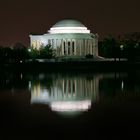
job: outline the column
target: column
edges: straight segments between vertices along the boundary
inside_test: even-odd
[[[86,41],[86,56],[88,53],[88,38]]]
[[[90,54],[92,55],[93,54],[92,49],[92,40],[90,40]]]
[[[75,55],[75,51],[74,42],[75,41],[71,40],[71,43],[72,55]]]
[[[71,46],[71,40],[69,38],[67,41],[68,51],[68,55],[72,55],[72,46],[71,48],[72,44]]]
[[[66,55],[68,55],[68,41],[66,39],[65,47],[66,51]]]
[[[57,46],[57,39],[55,40],[54,38],[54,50]]]
[[[64,44],[60,45],[61,47],[61,54],[64,55]],[[61,41],[62,43],[62,40]]]
[[[78,55],[80,55],[80,40],[78,40]]]
[[[77,41],[73,40],[74,44],[74,54],[75,56],[77,52],[76,51],[76,42]]]
[[[93,53],[94,56],[95,54],[95,37],[92,41]]]
[[[81,50],[81,40],[79,40],[79,55],[81,56],[82,51]]]
[[[79,44],[77,39],[76,42],[76,55],[79,55]]]
[[[88,40],[86,40],[85,49],[87,50],[85,51],[87,56],[88,52]]]
[[[84,55],[86,55],[87,48],[85,47],[87,47],[86,44],[86,38],[84,41]]]
[[[72,40],[70,40],[70,55],[73,55],[72,44]]]
[[[90,54],[90,40],[88,40],[88,54]]]
[[[61,44],[60,40],[56,39],[56,47],[59,51],[59,56],[62,55],[62,50],[61,52],[62,46],[62,42]]]
[[[82,39],[81,50],[82,48],[82,57],[84,54],[84,39]]]

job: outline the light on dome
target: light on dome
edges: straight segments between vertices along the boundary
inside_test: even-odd
[[[88,29],[85,27],[53,27],[49,30],[61,30],[59,29],[63,30],[68,29],[74,30],[73,29],[86,30]]]
[[[90,33],[90,30],[86,30],[88,29],[85,27],[53,27],[55,28],[51,28],[48,32],[52,34],[59,33]]]

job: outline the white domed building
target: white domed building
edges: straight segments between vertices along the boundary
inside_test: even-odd
[[[40,47],[45,46],[49,44],[55,49],[56,55],[58,57],[84,57],[89,54],[94,56],[98,56],[98,35],[96,34],[90,33],[90,30],[89,30],[80,22],[76,20],[69,19],[65,19],[58,22],[50,28],[50,29],[47,34],[39,35],[30,35],[30,46],[33,48],[39,49]]]

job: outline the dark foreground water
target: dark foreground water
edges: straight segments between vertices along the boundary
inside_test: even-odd
[[[138,137],[140,132],[140,72],[122,73],[84,73],[74,72],[72,73],[34,73],[30,74],[24,73],[1,73],[0,76],[0,139],[48,139],[85,139],[111,138],[116,139],[125,138],[123,139]]]

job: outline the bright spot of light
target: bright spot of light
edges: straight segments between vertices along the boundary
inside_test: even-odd
[[[31,89],[31,81],[29,81],[28,86],[29,89]]]
[[[124,46],[122,44],[121,46],[120,44],[120,48],[122,51]]]
[[[64,111],[68,111],[66,112],[71,111],[87,111],[91,106],[91,101],[90,100],[86,100],[84,101],[68,101],[54,102],[51,103],[51,109],[54,111],[63,112]]]
[[[29,47],[28,52],[31,52],[31,49]]]
[[[124,82],[122,80],[121,84],[121,88],[123,91],[124,87]]]
[[[22,81],[23,76],[21,72],[20,77]]]

